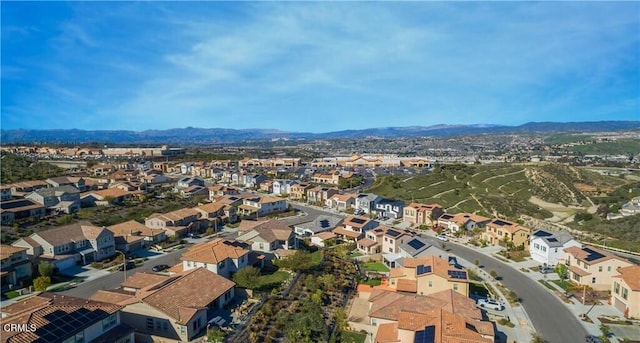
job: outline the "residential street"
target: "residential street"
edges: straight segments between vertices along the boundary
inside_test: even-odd
[[[110,289],[118,287],[124,280],[124,272],[120,271],[116,271],[106,276],[79,284],[77,287],[60,293],[66,295],[74,296],[84,298],[88,298],[98,290],[103,289]],[[181,255],[187,248],[173,251],[155,258],[146,261],[132,270],[127,270],[127,275],[131,275],[136,272],[152,272],[153,265],[162,264],[166,264],[172,266],[178,263]]]
[[[587,333],[577,317],[569,309],[542,286],[511,267],[482,253],[477,252],[470,248],[452,243],[447,243],[447,248],[452,254],[471,262],[477,259],[486,271],[495,270],[501,278],[503,285],[517,293],[522,300],[522,305],[531,320],[535,330],[547,341],[551,343],[582,342]],[[430,241],[437,246],[440,242],[430,237]]]

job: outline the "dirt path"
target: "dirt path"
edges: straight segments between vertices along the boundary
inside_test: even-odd
[[[484,206],[476,197],[475,194],[471,194],[471,196],[485,212],[486,213],[490,213]]]
[[[449,210],[455,208],[460,204],[465,202],[469,200],[470,199],[465,199],[461,201],[460,201],[452,206],[447,209]]]
[[[448,190],[434,195],[431,197],[435,198],[447,193],[453,192],[457,189],[450,189],[452,190]]]
[[[522,169],[522,170],[506,174],[498,175],[491,177],[488,178],[483,180],[482,182],[487,182],[489,180],[493,179],[507,176],[512,175],[514,175],[520,173],[525,172],[525,169]]]
[[[442,180],[444,181],[437,182],[427,186],[428,187],[430,187],[438,185],[443,183],[446,181]]]
[[[568,207],[561,204],[547,202],[539,198],[532,196],[528,201],[532,203],[553,213],[553,217],[546,220],[557,223],[565,223],[573,221],[573,216],[577,210],[584,210],[584,208],[574,206]]]

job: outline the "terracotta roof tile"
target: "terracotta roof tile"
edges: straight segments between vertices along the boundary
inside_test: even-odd
[[[620,276],[631,289],[633,291],[640,291],[640,265],[631,265],[633,266],[623,267],[617,270],[620,274]]]
[[[211,241],[195,245],[182,255],[182,261],[188,261],[206,263],[218,263],[230,258],[231,259],[237,259],[249,253],[250,250],[247,244],[233,240],[227,240],[219,238]]]

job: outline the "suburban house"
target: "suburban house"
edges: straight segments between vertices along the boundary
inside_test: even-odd
[[[89,168],[90,173],[95,176],[104,176],[109,174],[115,171],[117,167],[112,164],[98,164]]]
[[[13,195],[12,194],[12,190],[10,185],[0,185],[0,201],[4,202],[5,201],[11,200]]]
[[[574,239],[567,231],[549,231],[540,229],[533,232],[530,239],[529,250],[532,259],[546,266],[554,266],[560,263],[564,263],[565,254],[564,249],[573,246],[580,248],[582,244]]]
[[[13,325],[28,329],[20,330],[2,330],[2,342],[98,342],[131,343],[135,342],[134,329],[124,323],[121,312],[122,306],[110,303],[84,299],[65,295],[44,292],[2,308],[3,317],[0,321],[0,325],[4,328]]]
[[[114,236],[116,249],[123,252],[127,253],[159,243],[167,239],[165,230],[157,228],[157,229],[150,228],[134,220],[130,221],[124,222],[107,227],[108,230],[112,232]]]
[[[333,232],[332,232],[324,231],[326,232],[321,232],[312,236],[311,237],[311,244],[315,245],[319,247],[324,247],[326,246],[328,241],[333,240],[337,237]]]
[[[238,214],[244,216],[249,216],[253,215],[262,216],[274,213],[282,212],[288,210],[288,205],[286,200],[278,197],[260,196],[256,196],[254,197],[244,198],[242,205],[238,206]]]
[[[374,194],[361,193],[356,195],[355,200],[355,206],[356,212],[360,211],[367,214],[374,212],[375,206],[382,198]]]
[[[382,253],[399,253],[399,246],[402,239],[407,238],[412,236],[409,233],[391,228],[388,228],[385,232],[383,239],[382,246]]]
[[[188,198],[197,196],[201,196],[208,197],[209,195],[209,190],[205,187],[195,185],[185,188],[179,189],[177,193],[183,198]]]
[[[265,180],[267,181],[262,182],[259,187],[260,191],[266,193],[272,193],[273,185],[273,181],[269,180]]]
[[[341,177],[341,173],[338,171],[333,170],[326,174],[317,173],[312,176],[312,182],[317,183],[323,184],[338,185]]]
[[[357,241],[359,238],[364,237],[365,232],[378,226],[379,224],[378,222],[365,217],[359,216],[350,215],[345,218],[341,226],[336,227],[333,231],[339,238],[350,241]]]
[[[147,218],[145,220],[145,225],[150,228],[155,229],[161,229],[166,230],[166,236],[174,236],[183,237],[189,232],[198,232],[199,230],[198,220],[201,215],[199,211],[191,208],[185,208],[163,214],[157,213],[152,214]]]
[[[3,295],[6,291],[22,288],[22,282],[32,277],[32,264],[27,255],[27,248],[11,246],[12,245],[0,245],[0,278],[1,292]]]
[[[311,185],[302,183],[298,183],[298,184],[291,186],[290,198],[296,200],[302,200],[306,199],[306,190],[312,188],[312,186]]]
[[[334,188],[325,187],[318,186],[307,189],[307,201],[312,204],[317,203],[325,203],[329,198],[338,193],[338,189]]]
[[[215,186],[210,186],[208,187],[209,193],[209,200],[212,201],[218,196],[231,195],[235,195],[239,194],[239,190],[236,188],[231,186],[219,185],[213,185]]]
[[[484,320],[480,309],[476,308],[476,301],[450,289],[424,296],[408,293],[379,290],[373,290],[368,299],[370,303],[369,316],[372,325],[376,327],[375,342],[385,343],[394,342],[409,343],[424,342],[487,343],[495,342],[495,333],[493,323]]]
[[[380,253],[382,249],[382,243],[385,232],[388,228],[381,226],[376,227],[376,228],[366,231],[365,236],[357,241],[357,250],[365,254],[370,255]]]
[[[347,193],[348,194],[335,194],[328,198],[325,203],[328,208],[335,209],[339,211],[345,211],[355,206],[355,199],[356,195]]]
[[[389,218],[398,219],[402,217],[403,213],[404,206],[404,202],[400,200],[389,199],[381,198],[374,206],[374,212],[380,216],[384,218]]]
[[[402,266],[405,258],[417,258],[434,255],[442,258],[448,255],[441,249],[430,244],[426,239],[419,235],[406,235],[399,235],[395,240],[395,244],[397,248],[397,253],[383,253],[382,258],[384,263],[390,268]]]
[[[633,266],[624,267],[617,269],[617,275],[613,275],[613,284],[611,290],[611,304],[621,312],[627,318],[631,318],[640,319],[640,265],[631,265]]]
[[[17,199],[0,202],[0,216],[2,225],[11,225],[17,220],[34,218],[35,219],[43,217],[46,215],[46,208],[41,204],[29,199]]]
[[[416,225],[433,225],[433,221],[437,219],[443,212],[443,207],[438,204],[429,204],[417,203],[413,202],[403,208],[403,221],[406,222],[412,223]]]
[[[72,186],[68,185],[49,188],[41,188],[34,191],[25,196],[25,198],[32,200],[42,205],[51,211],[67,213],[74,213],[78,211],[80,207],[80,194],[79,190]]]
[[[164,175],[160,174],[152,174],[142,177],[141,180],[142,182],[148,185],[155,185],[167,183],[171,182],[172,180]]]
[[[276,219],[272,219],[256,226],[251,230],[237,237],[238,241],[246,242],[251,244],[251,250],[275,254],[278,258],[288,254],[288,250],[295,249],[297,248],[297,243],[296,236],[292,228],[288,226],[284,223]]]
[[[12,196],[20,197],[32,192],[38,189],[51,187],[49,184],[42,180],[35,180],[31,181],[26,181],[18,182],[6,185],[7,186],[11,187],[11,192]]]
[[[473,230],[477,228],[484,228],[492,219],[478,215],[470,213],[465,213],[453,214],[443,213],[437,220],[437,224],[442,227],[449,230],[454,233],[460,231],[469,231]]]
[[[120,188],[110,188],[101,190],[87,192],[82,194],[80,200],[83,206],[106,206],[110,204],[110,203],[121,204],[126,200],[133,197],[137,194],[142,194],[144,191],[130,191],[124,190]]]
[[[451,289],[465,296],[469,296],[469,279],[466,270],[455,265],[450,264],[447,260],[433,256],[427,256],[420,258],[405,258],[402,266],[391,269],[389,287],[398,291],[427,295],[442,291]]]
[[[45,182],[55,188],[67,185],[71,186],[77,189],[81,192],[85,192],[85,180],[81,177],[74,177],[60,176],[62,177],[57,177],[46,179]]]
[[[111,257],[115,254],[115,242],[113,233],[105,228],[96,227],[88,223],[76,223],[33,233],[27,238],[22,238],[12,244],[12,246],[27,248],[27,254],[32,254],[34,258],[38,258],[41,260],[47,260],[60,270],[68,268],[77,264],[84,265]]]
[[[111,290],[100,290],[92,296],[91,300],[107,302],[122,306],[121,315],[122,321],[135,329],[137,335],[143,342],[158,341],[171,341],[190,342],[206,329],[209,315],[215,311],[222,308],[234,298],[235,283],[204,268],[197,268],[186,271],[174,276],[168,276],[159,280],[156,275],[146,278],[140,278],[137,287],[142,287],[134,292],[128,292],[121,289]],[[198,287],[195,292],[194,285],[206,285],[206,287]]]
[[[299,183],[297,182],[299,181],[285,180],[275,180],[277,181],[273,181],[272,187],[273,189],[273,193],[277,195],[285,195],[290,193],[291,191],[291,187]]]
[[[212,222],[215,229],[215,231],[219,231],[217,225],[229,222],[235,222],[237,218],[236,208],[225,204],[220,202],[214,202],[201,205],[193,208],[201,214],[201,218],[206,219]]]
[[[244,175],[244,186],[248,188],[254,188],[259,187],[260,184],[268,179],[265,175],[259,174],[246,174],[248,175]]]
[[[497,218],[495,218],[485,225],[486,227],[482,234],[482,239],[491,245],[502,245],[511,243],[516,247],[529,245],[530,229],[509,221]]]
[[[297,235],[301,237],[307,237],[316,235],[321,232],[331,231],[338,225],[342,222],[343,218],[329,215],[322,214],[318,216],[312,221],[298,224],[294,224],[294,230]]]
[[[217,238],[211,241],[195,245],[182,255],[182,270],[186,271],[196,268],[204,268],[214,273],[230,279],[233,273],[247,266],[253,265],[250,262],[250,245],[234,240],[229,240]]]
[[[607,291],[611,289],[613,282],[613,277],[618,275],[618,268],[628,267],[633,264],[613,254],[587,246],[581,247],[573,246],[563,249],[565,253],[564,262],[567,267],[569,280],[576,284],[583,286],[588,286],[597,291]]]
[[[176,186],[176,190],[188,188],[192,186],[196,186],[205,187],[205,183],[204,180],[198,177],[185,177],[178,180]]]

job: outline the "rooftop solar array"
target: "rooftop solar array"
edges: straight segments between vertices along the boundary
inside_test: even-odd
[[[108,314],[101,310],[92,311],[85,308],[80,308],[75,311],[69,313],[64,311],[58,310],[52,312],[44,315],[44,319],[50,321],[46,325],[42,326],[37,329],[36,334],[45,342],[58,342],[62,341],[67,337],[79,331],[87,325],[107,316]]]
[[[416,269],[416,275],[420,275],[433,272],[432,271],[432,267],[430,265],[424,266],[426,265],[418,265]]]
[[[443,214],[441,217],[441,218],[446,220],[451,219],[455,216],[453,216],[448,214]]]
[[[366,220],[359,218],[352,218],[351,221],[352,222],[359,224],[363,224],[367,221]]]
[[[414,343],[435,343],[435,337],[436,333],[435,326],[429,326],[424,329],[425,330],[417,331],[415,332],[414,341]]]
[[[327,228],[331,226],[329,222],[329,220],[325,219],[321,220],[320,219],[319,223],[322,228]]]
[[[548,232],[541,230],[534,233],[534,236],[539,237],[545,237],[552,236],[552,234]]]
[[[401,234],[400,232],[390,229],[385,232],[390,236],[395,237],[396,237]]]
[[[4,202],[1,204],[1,208],[5,210],[11,209],[19,207],[24,207],[28,206],[37,205],[38,204],[35,204],[29,200],[25,199],[20,199],[22,200],[9,202]]]
[[[492,222],[496,225],[501,226],[508,226],[512,225],[511,223],[501,220],[497,219],[499,220],[495,220]]]
[[[547,240],[550,242],[557,242],[559,241],[555,238],[548,238]]]
[[[587,261],[591,261],[599,259],[604,257],[606,256],[602,254],[589,248],[586,248],[586,247],[582,249],[589,254],[585,259]]]
[[[448,273],[449,276],[454,279],[467,279],[467,272],[465,271],[461,271],[449,270]]]
[[[408,245],[414,249],[418,250],[425,246],[426,245],[422,242],[416,239],[413,239],[407,243]]]

